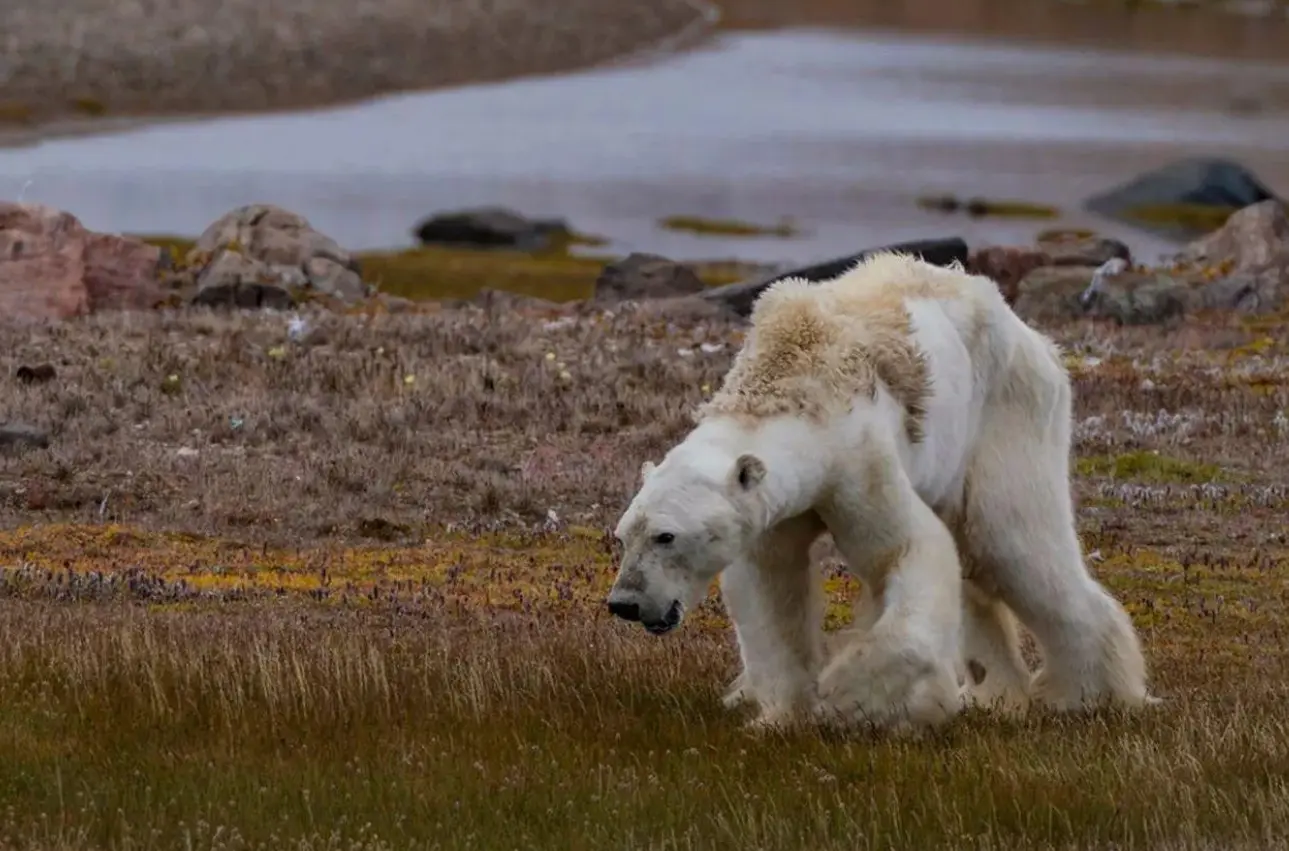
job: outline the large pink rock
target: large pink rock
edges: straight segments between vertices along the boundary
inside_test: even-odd
[[[104,310],[141,310],[152,309],[166,298],[168,289],[157,274],[161,262],[162,252],[160,248],[137,239],[109,234],[87,232],[84,252],[85,271],[84,282],[88,293],[89,309],[93,312]]]
[[[45,205],[0,202],[0,320],[30,320],[67,319],[97,310],[150,308],[165,297],[164,286],[157,276],[162,250],[133,238],[87,231],[74,215]]]
[[[44,205],[0,203],[0,318],[26,320],[65,319],[87,312],[89,303],[84,262],[85,233],[78,220],[69,214]]]

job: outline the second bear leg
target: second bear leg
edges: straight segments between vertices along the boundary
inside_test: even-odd
[[[755,703],[761,709],[757,723],[764,725],[783,722],[809,708],[813,701],[813,689],[822,661],[822,625],[824,609],[822,581],[810,563],[810,547],[823,529],[823,521],[813,512],[784,521],[767,532],[752,558],[728,568],[721,576],[722,596],[736,632],[743,669],[724,698],[725,705],[732,708],[744,703]]]

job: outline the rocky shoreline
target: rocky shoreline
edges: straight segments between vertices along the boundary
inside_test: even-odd
[[[1023,318],[1040,322],[1106,318],[1123,325],[1166,324],[1190,313],[1214,310],[1263,315],[1281,313],[1289,296],[1289,205],[1274,197],[1242,207],[1215,230],[1183,247],[1167,265],[1141,265],[1126,243],[1087,231],[1053,229],[1041,233],[1035,245],[970,245],[957,236],[876,246],[804,267],[785,268],[733,262],[683,263],[648,253],[595,258],[570,253],[577,244],[596,243],[561,220],[531,220],[513,211],[493,208],[450,212],[427,219],[416,228],[422,247],[400,254],[359,257],[291,211],[262,203],[235,208],[212,223],[195,241],[143,238],[90,231],[70,212],[38,204],[0,203],[0,322],[60,322],[102,312],[197,308],[297,310],[308,305],[326,310],[431,311],[468,305],[569,316],[598,311],[623,302],[635,303],[662,317],[746,319],[760,291],[789,275],[817,281],[832,278],[873,251],[898,250],[943,266],[958,264],[991,278]],[[463,287],[470,291],[466,298],[445,295]]]
[[[214,17],[208,4],[191,0],[70,0],[58,3],[29,4],[5,11],[5,38],[0,41],[0,140],[19,141],[44,127],[74,131],[79,124],[141,116],[260,111],[332,105],[390,92],[493,81],[528,74],[556,73],[635,57],[701,36],[716,20],[717,10],[704,0],[648,0],[641,2],[586,0],[367,0],[355,4],[330,0],[228,0]]]

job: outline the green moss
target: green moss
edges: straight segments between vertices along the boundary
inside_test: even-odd
[[[593,294],[595,283],[605,264],[618,258],[612,256],[574,255],[562,248],[534,253],[493,249],[476,249],[434,246],[395,251],[356,252],[363,279],[391,295],[417,300],[471,298],[483,289],[495,289],[560,302],[589,298]],[[692,264],[700,278],[707,286],[717,286],[742,280],[747,270],[734,263],[709,262]],[[143,241],[166,249],[180,262],[194,246],[194,240],[177,235],[135,235]],[[567,244],[595,244],[597,237],[572,234]]]
[[[993,200],[981,198],[973,198],[963,201],[952,195],[942,196],[922,196],[916,199],[917,205],[924,209],[948,213],[963,211],[973,217],[981,217],[985,216],[1019,218],[1056,218],[1060,216],[1060,210],[1054,207],[1026,202],[1010,200]]]
[[[967,204],[967,212],[973,216],[983,216],[1021,218],[1057,218],[1060,214],[1060,209],[1050,206],[1017,201],[1002,200],[998,201],[983,199],[971,199]]]
[[[788,239],[799,234],[799,230],[789,222],[784,221],[774,226],[766,226],[729,219],[709,219],[696,216],[677,215],[664,218],[659,221],[659,226],[665,229],[710,236],[774,236]]]
[[[92,97],[81,96],[73,98],[69,101],[69,106],[78,113],[88,116],[98,117],[106,114],[107,110],[106,105],[101,101]]]
[[[1221,475],[1222,469],[1218,465],[1188,461],[1147,451],[1137,451],[1114,456],[1095,456],[1079,458],[1076,463],[1076,471],[1083,476],[1142,480],[1154,482],[1197,483],[1213,481]]]
[[[154,245],[169,252],[171,257],[177,262],[182,260],[195,246],[195,240],[190,238],[171,235],[135,235],[135,237],[148,244]]]
[[[397,252],[372,252],[357,254],[364,279],[378,286],[381,291],[401,297],[415,299],[470,298],[485,287],[556,301],[566,301],[590,297],[595,281],[608,259],[576,256],[560,252],[539,254],[491,249],[477,250],[456,248],[424,247]]]
[[[1196,204],[1162,204],[1160,205],[1138,205],[1125,211],[1124,216],[1146,224],[1172,226],[1179,226],[1190,230],[1207,232],[1220,228],[1233,213],[1240,209],[1232,206],[1219,206]]]

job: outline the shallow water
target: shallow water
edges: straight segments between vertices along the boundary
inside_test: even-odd
[[[1278,192],[1289,193],[1289,66],[1139,56],[862,33],[790,30],[725,35],[701,50],[646,65],[398,96],[325,111],[160,124],[110,135],[49,140],[37,146],[0,151],[0,197],[23,197],[72,210],[90,227],[113,231],[195,234],[232,206],[264,200],[301,212],[320,228],[355,250],[411,245],[410,227],[426,213],[463,206],[501,203],[535,216],[565,216],[579,229],[611,237],[614,250],[645,250],[686,258],[722,256],[781,262],[809,261],[883,242],[954,233],[976,242],[1025,241],[1054,221],[976,220],[921,211],[915,196],[943,192],[1055,204],[1067,212],[1060,224],[1089,224],[1124,237],[1146,258],[1171,247],[1148,234],[1110,224],[1077,208],[1084,197],[1180,155],[1235,156]],[[806,230],[798,239],[713,238],[666,232],[655,221],[672,213],[735,218],[771,224],[788,215]],[[1227,112],[1233,97],[1258,99],[1264,111],[1243,118]]]

